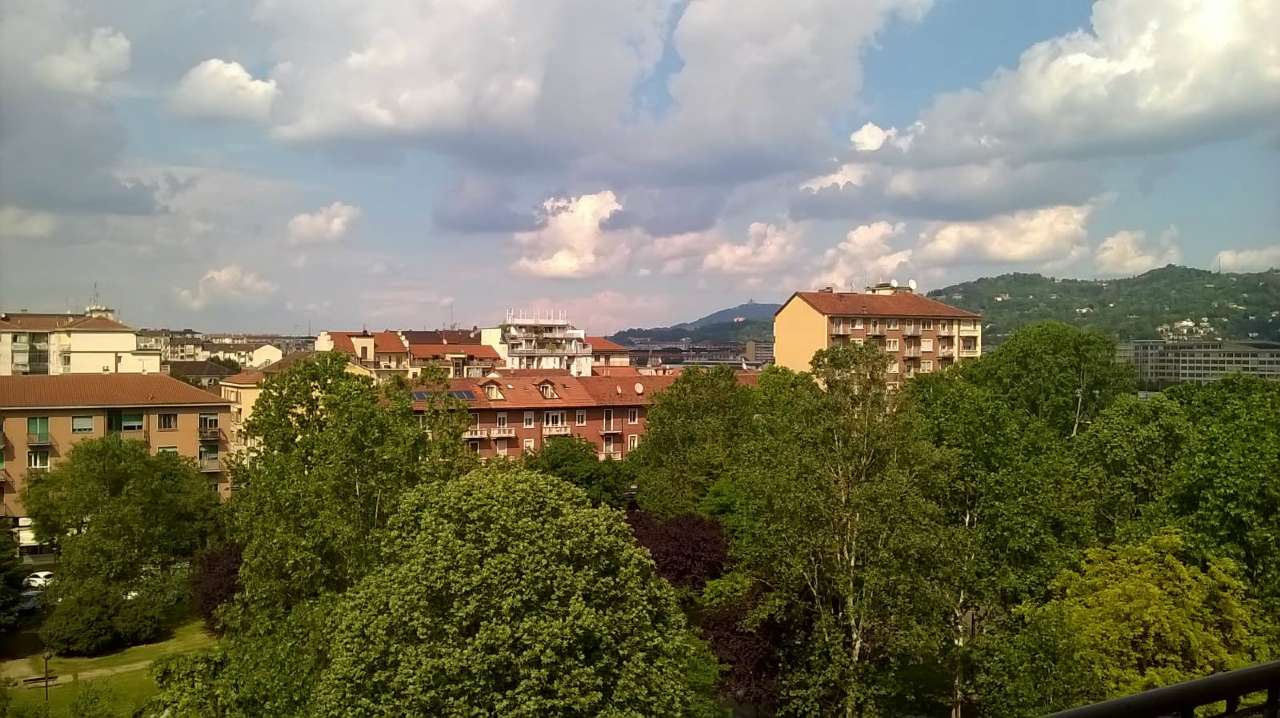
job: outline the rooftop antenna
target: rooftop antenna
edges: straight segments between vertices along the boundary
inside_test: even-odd
[[[93,294],[91,300],[91,305],[96,307],[101,305],[101,304],[98,286],[98,282],[96,280],[93,284]]]

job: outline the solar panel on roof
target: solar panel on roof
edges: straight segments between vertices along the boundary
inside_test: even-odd
[[[458,391],[450,391],[450,395],[457,398],[465,400],[473,400],[476,398],[474,392],[467,390],[460,390]]]
[[[421,391],[413,391],[412,396],[413,400],[418,401],[424,401],[430,398],[431,392]]]

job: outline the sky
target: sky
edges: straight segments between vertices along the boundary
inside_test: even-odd
[[[767,0],[169,0],[165,2],[0,0],[0,309],[54,311],[83,308],[95,294],[133,326],[281,332],[494,325],[508,308],[561,309],[592,334],[685,321],[745,301],[781,301],[795,290],[913,279],[924,289],[1017,270],[1073,277],[1125,277],[1171,263],[1239,272],[1280,266],[1280,4],[1270,0]]]

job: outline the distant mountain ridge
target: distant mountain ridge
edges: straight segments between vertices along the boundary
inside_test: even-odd
[[[1158,327],[1188,320],[1197,325],[1189,331],[1219,338],[1280,340],[1280,270],[1252,273],[1221,273],[1169,264],[1134,277],[1110,279],[1084,280],[1047,277],[1037,274],[1016,273],[959,283],[929,292],[928,296],[984,315],[984,339],[995,344],[1019,327],[1032,322],[1051,319],[1101,331],[1117,339],[1158,338]]]
[[[675,325],[671,328],[680,328],[695,329],[716,324],[731,323],[739,319],[746,320],[767,320],[771,322],[774,314],[782,305],[769,303],[757,303],[752,301],[734,307],[717,311],[693,321]]]
[[[696,320],[666,327],[625,329],[613,335],[609,338],[623,344],[632,344],[638,342],[671,342],[687,340],[697,342],[742,342],[753,339],[771,342],[773,330],[773,315],[780,308],[781,304],[749,302],[714,312]]]

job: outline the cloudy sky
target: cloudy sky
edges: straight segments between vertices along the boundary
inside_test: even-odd
[[[565,308],[592,332],[683,321],[744,300],[778,301],[795,289],[915,277],[925,288],[1006,271],[1037,271],[1062,276],[1127,276],[1171,262],[1244,271],[1280,266],[1280,8],[1275,0],[787,0],[166,0],[0,0],[0,307],[54,310],[84,306],[94,287],[134,325],[276,330],[490,324],[509,306]]]

